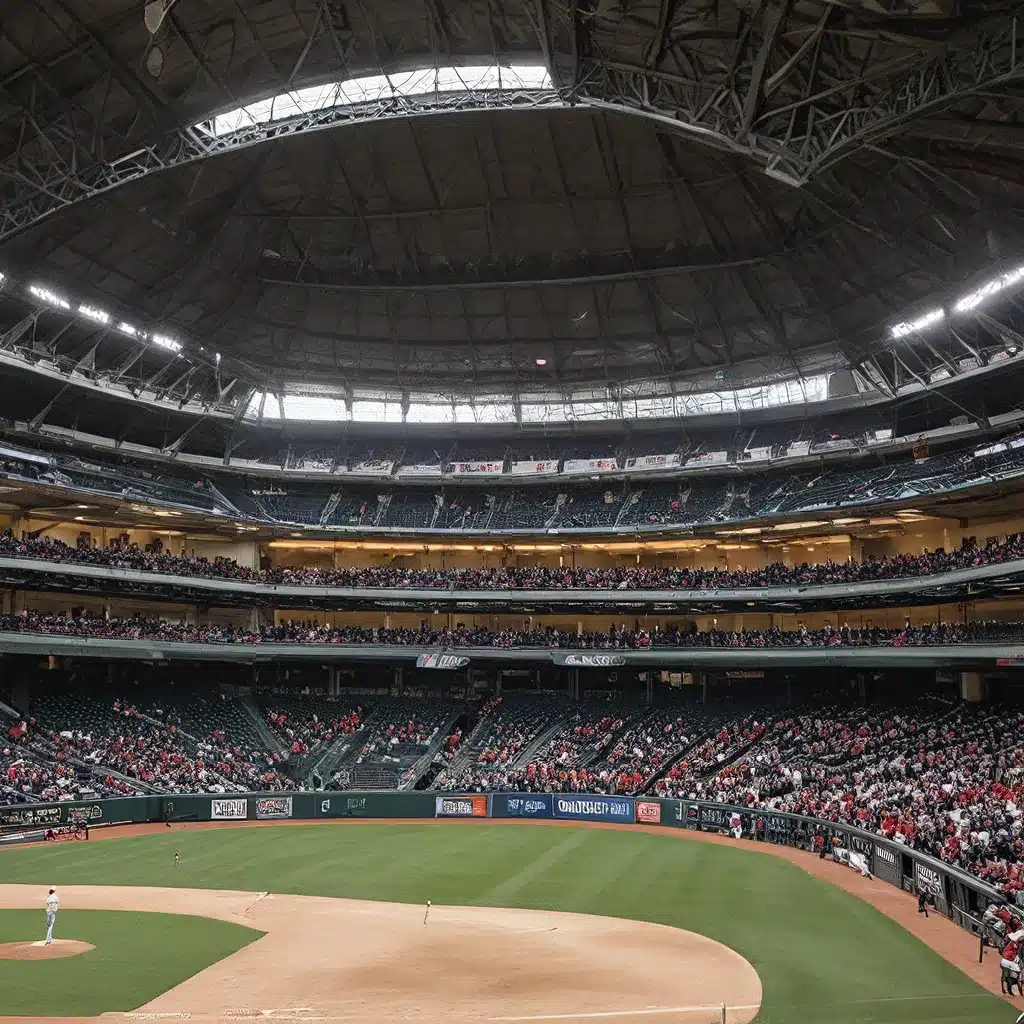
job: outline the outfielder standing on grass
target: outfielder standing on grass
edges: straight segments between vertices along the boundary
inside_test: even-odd
[[[45,944],[52,944],[54,924],[59,908],[59,898],[54,887],[49,890],[46,902],[46,908],[47,930]]]

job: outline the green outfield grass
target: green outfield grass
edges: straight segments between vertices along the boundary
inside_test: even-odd
[[[48,1017],[79,1015],[97,1015],[107,1011],[131,1011],[260,937],[263,933],[239,925],[199,917],[168,914],[65,909],[59,912],[55,933],[59,937],[92,943],[96,949],[76,957],[44,961],[0,960],[0,1014]],[[45,914],[35,910],[0,910],[0,943],[34,940],[45,935]],[[8,882],[7,872],[0,872],[0,878]]]
[[[674,836],[628,831],[532,827],[496,827],[466,823],[456,827],[432,824],[286,827],[253,829],[177,830],[137,838],[0,851],[0,880],[41,884],[169,885],[318,895],[422,903],[541,908],[647,920],[703,933],[739,951],[758,969],[765,990],[760,1024],[977,1024],[1015,1020],[1013,1009],[983,990],[899,926],[868,905],[788,863],[747,846],[732,847],[680,841]],[[173,868],[173,850],[180,850],[181,866]]]

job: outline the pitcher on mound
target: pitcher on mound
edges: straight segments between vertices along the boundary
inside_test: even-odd
[[[59,898],[54,888],[50,888],[46,903],[46,910],[47,930],[45,942],[46,945],[52,944],[54,924],[59,908]]]

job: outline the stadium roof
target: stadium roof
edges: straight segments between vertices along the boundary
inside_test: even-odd
[[[270,0],[230,3],[196,0],[6,0],[0,36],[0,268],[9,278],[68,293],[163,336],[219,353],[266,389],[372,386],[484,394],[688,376],[737,385],[865,363],[895,323],[925,312],[985,274],[1019,265],[1024,180],[1018,4],[1000,0],[470,0]],[[915,328],[899,340],[904,346],[941,344]]]

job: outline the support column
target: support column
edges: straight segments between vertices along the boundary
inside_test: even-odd
[[[960,683],[961,697],[965,702],[974,703],[980,703],[983,699],[983,684],[980,672],[960,672]]]
[[[403,666],[395,666],[393,674],[393,686],[396,696],[400,696],[404,693],[403,682]]]

